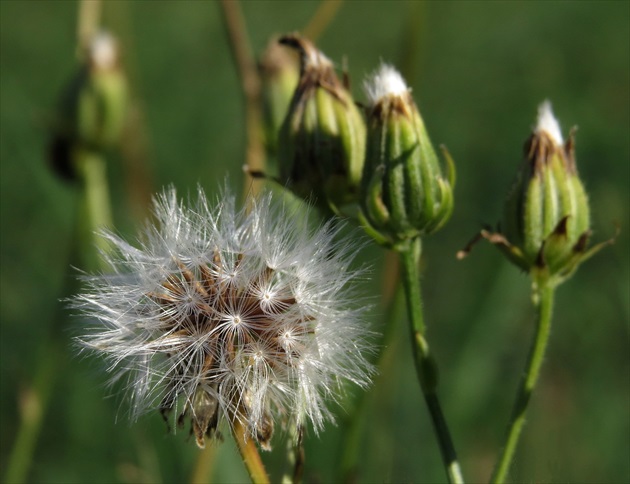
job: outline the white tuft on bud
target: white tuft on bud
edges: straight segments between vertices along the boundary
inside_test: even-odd
[[[90,62],[96,69],[103,70],[109,70],[115,67],[118,61],[118,46],[114,37],[106,31],[102,31],[95,35],[90,44],[89,49],[89,58]]]
[[[363,86],[370,105],[375,105],[383,98],[387,96],[403,96],[410,91],[400,73],[392,66],[383,62],[372,74],[368,76],[364,82]]]
[[[559,123],[553,113],[551,104],[549,100],[545,100],[539,107],[538,112],[537,124],[535,130],[536,133],[546,132],[550,136],[557,146],[561,146],[563,143],[563,139]]]

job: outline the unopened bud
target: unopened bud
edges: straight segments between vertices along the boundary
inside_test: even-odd
[[[363,213],[368,230],[374,238],[385,245],[394,247],[411,239],[433,233],[447,221],[453,210],[453,188],[455,176],[454,165],[448,153],[444,151],[447,162],[447,177],[443,176],[439,161],[411,93],[400,74],[390,66],[383,64],[364,84],[369,103],[367,115],[367,144],[361,197]]]
[[[470,250],[474,242],[482,237],[497,245],[513,263],[534,276],[558,284],[573,274],[578,265],[607,245],[613,243],[613,239],[588,247],[590,233],[590,212],[586,193],[577,172],[575,157],[573,132],[564,143],[559,124],[552,112],[550,103],[546,101],[539,108],[537,125],[525,145],[525,158],[505,203],[502,221],[496,234],[484,230],[463,250],[458,253],[459,258],[464,257]]]
[[[67,177],[73,177],[76,171],[72,161],[72,152],[76,150],[101,151],[111,147],[118,141],[123,127],[127,97],[127,86],[125,77],[119,66],[118,46],[116,40],[109,34],[103,32],[96,35],[87,49],[85,60],[63,96],[60,108],[58,123],[51,144],[51,154],[53,165],[60,174]]]
[[[332,62],[328,59],[309,41],[293,34],[280,39],[281,43],[298,49],[301,55],[300,79],[282,128],[280,137],[279,154],[281,177],[296,194],[304,198],[316,197],[316,202],[321,206],[326,206],[339,213],[348,214],[355,212],[365,153],[365,125],[361,114],[348,90],[336,76]]]
[[[266,148],[269,154],[273,156],[277,153],[278,139],[279,133],[289,107],[299,79],[299,60],[293,51],[278,43],[277,39],[273,39],[268,45],[259,64],[259,71],[262,83],[261,92],[264,129],[264,137]]]
[[[551,274],[571,269],[578,255],[584,252],[590,232],[590,214],[586,193],[576,170],[573,133],[564,143],[558,121],[552,114],[550,102],[544,102],[539,108],[537,125],[525,145],[525,157],[515,183],[506,200],[501,231],[512,248],[508,252],[513,261],[527,271],[535,267],[546,269]]]

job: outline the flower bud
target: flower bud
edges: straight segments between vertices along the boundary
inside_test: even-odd
[[[69,86],[62,99],[59,116],[59,124],[56,129],[49,149],[54,168],[63,176],[72,178],[77,168],[73,166],[72,153],[76,150],[100,151],[109,148],[117,142],[123,127],[127,97],[127,89],[126,80],[119,66],[118,59],[118,48],[115,39],[107,33],[99,33],[94,38],[88,48],[86,60]]]
[[[447,162],[447,179],[443,175],[439,162],[409,89],[399,73],[390,66],[384,64],[364,83],[369,102],[367,117],[367,144],[361,198],[364,219],[372,236],[382,244],[394,247],[416,237],[431,234],[440,228],[450,217],[453,207],[454,166],[449,154],[444,151]]]
[[[267,151],[271,156],[275,156],[277,152],[279,133],[289,107],[299,79],[299,62],[293,51],[278,43],[277,39],[273,39],[268,45],[258,66],[262,84],[261,90],[264,131],[264,138]]]
[[[301,54],[300,79],[282,128],[280,137],[279,156],[281,177],[296,194],[304,198],[315,196],[317,204],[348,215],[355,211],[365,152],[365,127],[363,119],[349,91],[336,76],[332,63],[309,41],[294,35],[288,35],[280,39],[280,43],[296,48]]]
[[[547,270],[550,275],[571,271],[586,247],[589,235],[590,214],[586,193],[576,170],[573,133],[564,144],[559,125],[551,110],[551,105],[547,100],[539,108],[537,126],[525,145],[525,158],[512,188],[505,203],[501,232],[507,241],[503,245],[511,259],[522,268],[528,271],[535,267]]]

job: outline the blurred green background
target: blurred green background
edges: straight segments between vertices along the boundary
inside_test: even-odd
[[[434,142],[447,144],[459,168],[455,214],[445,228],[426,241],[423,283],[429,338],[441,369],[441,397],[468,481],[486,481],[498,451],[533,328],[528,280],[491,247],[482,243],[465,262],[453,257],[482,224],[497,221],[503,199],[517,167],[539,103],[549,98],[565,133],[577,124],[577,162],[591,200],[595,241],[612,237],[615,222],[622,226],[617,243],[580,268],[576,276],[559,289],[548,355],[511,474],[515,482],[630,482],[629,234],[630,142],[630,2],[413,2],[347,1],[321,36],[317,45],[340,66],[346,57],[356,99],[361,100],[360,80],[383,60],[403,68]],[[76,198],[75,188],[57,179],[48,168],[44,154],[57,95],[76,67],[76,1],[0,1],[1,305],[0,468],[4,474],[20,420],[20,402],[25,402],[44,352],[56,347],[58,363],[44,379],[54,384],[28,476],[29,482],[180,482],[189,480],[198,451],[185,430],[172,437],[157,412],[130,426],[125,416],[126,402],[115,396],[106,399],[105,373],[98,359],[77,357],[70,343],[80,321],[60,308],[66,282],[78,273],[69,266]],[[133,136],[135,150],[113,160],[110,172],[117,230],[131,238],[144,215],[136,195],[172,183],[184,194],[199,184],[214,193],[228,171],[236,188],[241,186],[245,139],[243,103],[218,4],[210,1],[105,2],[103,24],[120,37],[133,89],[144,123]],[[399,334],[388,350],[387,364],[367,396],[365,426],[360,449],[360,482],[439,482],[444,480],[439,454],[414,375],[404,321],[397,321]],[[272,34],[303,29],[317,8],[318,2],[242,2],[253,47],[259,54]],[[333,482],[344,426],[330,426],[319,438],[309,431],[306,444],[305,482]],[[229,439],[218,449],[212,478],[217,482],[241,482],[247,477]],[[373,281],[364,288],[378,305],[384,252],[370,245],[360,257],[374,266]],[[282,468],[283,443],[279,440],[276,452],[264,456],[276,480]],[[380,332],[389,315],[379,306],[369,321]]]

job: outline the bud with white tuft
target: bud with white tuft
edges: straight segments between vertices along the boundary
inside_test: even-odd
[[[61,98],[57,122],[50,147],[51,162],[57,173],[66,178],[75,178],[84,167],[77,166],[78,153],[99,153],[109,149],[118,143],[124,126],[128,97],[126,77],[120,66],[120,55],[118,43],[112,35],[106,32],[100,32],[93,37],[86,50],[83,62]]]
[[[424,123],[408,88],[401,75],[391,66],[384,64],[366,80],[364,86],[369,103],[367,110],[368,135],[361,197],[363,214],[366,230],[380,243],[394,248],[414,238],[430,234],[439,229],[450,217],[453,207],[454,166],[449,155],[445,152],[447,163],[447,178],[443,174],[438,159],[425,128]]]
[[[539,106],[537,123],[524,148],[525,158],[517,175],[516,180],[506,199],[502,221],[497,232],[493,234],[485,230],[457,255],[460,259],[469,252],[472,245],[480,237],[484,237],[499,247],[513,263],[539,280],[545,280],[556,286],[573,274],[579,264],[589,258],[613,240],[601,243],[589,248],[590,228],[590,211],[586,193],[576,168],[573,131],[565,143],[558,122],[553,114],[548,100]]]

